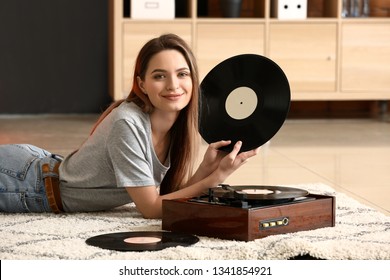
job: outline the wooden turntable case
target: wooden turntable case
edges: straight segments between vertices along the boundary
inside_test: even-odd
[[[316,199],[306,201],[269,206],[258,208],[251,208],[247,209],[229,206],[218,205],[209,203],[194,202],[189,199],[163,200],[163,208],[162,229],[165,230],[226,239],[248,241],[272,235],[309,230],[325,227],[331,227],[335,225],[335,198],[331,196],[318,195],[310,194],[308,197]]]

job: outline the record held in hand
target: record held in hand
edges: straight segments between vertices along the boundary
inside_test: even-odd
[[[230,140],[233,142],[228,146],[221,149],[230,152],[234,144],[241,139],[243,144],[240,152],[251,150],[259,147],[268,141],[279,131],[287,116],[290,105],[290,89],[288,79],[280,67],[273,61],[263,56],[252,54],[243,54],[226,59],[211,70],[202,81],[200,86],[199,111],[199,133],[208,144],[222,140]]]
[[[194,235],[170,232],[158,231],[140,231],[136,232],[125,232],[104,234],[92,237],[86,240],[86,244],[104,249],[120,251],[155,251],[164,249],[169,247],[184,246],[189,246],[198,242],[199,238]]]

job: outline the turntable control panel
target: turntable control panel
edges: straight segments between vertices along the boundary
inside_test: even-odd
[[[281,218],[265,220],[259,222],[259,229],[262,230],[268,229],[271,228],[283,226],[287,226],[289,223],[289,217],[281,217]]]

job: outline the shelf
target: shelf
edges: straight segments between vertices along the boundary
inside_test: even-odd
[[[122,20],[123,25],[124,24],[131,23],[137,23],[135,24],[144,23],[152,24],[169,23],[192,23],[193,20],[191,19],[187,19],[183,18],[171,20],[163,19],[136,19],[126,18]]]
[[[278,23],[284,24],[288,23],[293,24],[298,24],[317,23],[337,23],[339,20],[336,18],[307,18],[309,19],[299,20],[287,20],[273,19],[269,19],[268,21],[273,24],[280,24]]]
[[[265,23],[266,20],[265,19],[257,18],[237,18],[233,19],[221,18],[199,18],[195,21],[198,23],[224,23],[235,24],[239,24],[244,23],[242,24],[251,23]]]
[[[344,23],[390,23],[390,16],[389,18],[375,17],[367,17],[355,18],[349,17],[351,18],[343,18],[340,20]]]
[[[220,0],[175,0],[176,6],[175,12],[176,18],[173,20],[212,20],[216,19],[225,20],[257,20],[261,19],[274,21],[279,19],[272,15],[273,4],[277,2],[273,0],[242,0],[243,2],[240,17],[223,17],[221,8],[219,7]],[[371,7],[371,15],[368,17],[342,17],[342,0],[307,0],[307,18],[301,20],[318,20],[339,19],[351,21],[358,20],[390,20],[390,3],[378,0],[377,1],[371,0],[374,4]],[[116,0],[124,3],[121,7],[122,20],[131,20],[130,15],[130,6],[131,0]],[[378,3],[387,6],[383,7],[377,7]]]
[[[381,100],[390,100],[390,92],[366,91],[337,91],[333,92],[300,92],[292,93],[292,100],[295,101],[348,101],[353,100],[358,101]]]
[[[219,8],[219,0],[176,0],[180,5],[181,17],[170,20],[139,20],[123,17],[125,0],[110,0],[110,39],[110,82],[111,94],[115,100],[125,97],[130,91],[132,70],[136,55],[143,44],[151,38],[167,32],[176,33],[189,43],[197,57],[201,79],[217,64],[230,56],[246,53],[263,55],[272,59],[284,70],[289,80],[292,93],[292,100],[390,100],[390,25],[390,17],[342,17],[342,0],[308,0],[308,14],[306,19],[283,20],[273,17],[271,11],[274,0],[243,0],[243,9],[240,17],[232,18],[223,17]]]
[[[341,41],[342,47],[341,58],[341,89],[344,91],[372,91],[383,92],[390,91],[390,29],[390,23],[372,22],[349,22],[342,25],[342,35]]]

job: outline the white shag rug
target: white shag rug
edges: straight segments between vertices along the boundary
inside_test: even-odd
[[[161,231],[161,220],[144,220],[132,204],[108,212],[65,214],[10,214],[0,213],[0,259],[17,260],[15,259],[55,260],[59,259],[64,260],[124,260],[128,259],[145,260],[225,260],[283,260],[300,256],[308,255],[314,258],[339,260],[344,259],[358,260],[379,259],[390,260],[390,217],[360,203],[344,194],[336,192],[331,188],[323,184],[312,184],[310,185],[295,185],[294,187],[305,189],[311,193],[331,195],[336,196],[336,226],[308,231],[276,235],[248,242],[223,240],[205,237],[201,237],[199,242],[189,247],[171,247],[160,251],[144,252],[123,252],[107,250],[87,245],[84,241],[93,236],[110,233],[133,231]]]

